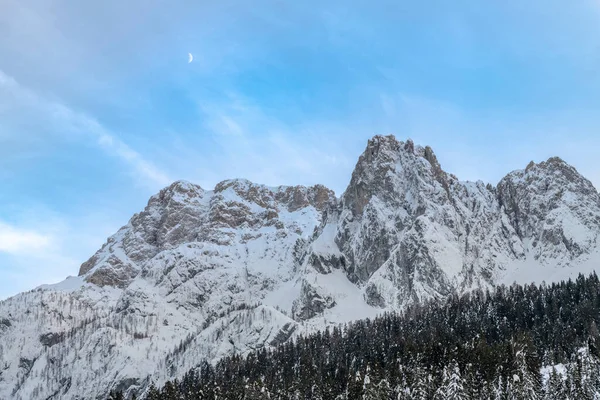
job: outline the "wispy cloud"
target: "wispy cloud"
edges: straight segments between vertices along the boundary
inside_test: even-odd
[[[0,222],[0,252],[4,252],[9,254],[16,255],[29,254],[33,251],[47,250],[52,242],[52,238],[45,234],[31,230],[23,229],[19,227],[13,226],[1,221]]]
[[[80,137],[91,141],[108,154],[116,157],[129,166],[132,173],[137,179],[154,187],[160,187],[169,184],[172,180],[167,173],[159,168],[125,143],[115,134],[105,127],[93,117],[77,111],[58,101],[46,98],[19,83],[12,77],[0,70],[0,115],[6,119],[15,118],[30,118],[33,114],[37,120],[45,120],[54,125],[53,133],[76,135]]]
[[[42,284],[55,283],[70,275],[77,275],[80,264],[96,251],[109,235],[113,233],[122,222],[114,222],[114,215],[106,212],[98,212],[91,210],[84,215],[67,215],[54,212],[43,206],[33,206],[26,210],[14,211],[11,220],[0,220],[0,291],[0,300],[6,297]]]
[[[29,220],[29,217],[20,216],[10,221],[0,221],[0,274],[4,277],[0,281],[0,299],[34,287],[47,282],[55,282],[66,277],[67,275],[76,273],[77,259],[71,256],[76,252],[68,250],[70,239],[74,239],[63,221],[49,215],[41,215],[36,212],[36,221]]]
[[[219,179],[243,177],[259,183],[274,185],[314,184],[321,183],[330,187],[340,194],[349,180],[349,175],[358,155],[364,147],[366,138],[372,134],[367,127],[355,121],[329,121],[306,118],[294,124],[271,114],[250,98],[245,97],[239,93],[229,93],[224,99],[216,100],[209,104],[199,101],[204,123],[200,129],[214,150],[214,156],[207,152],[201,157],[194,157],[190,154],[183,158],[194,159],[196,164],[205,167],[191,180],[198,180],[202,183],[212,187]],[[211,179],[211,171],[219,174]]]
[[[0,198],[0,299],[45,283],[56,282],[78,272],[78,266],[99,248],[105,239],[127,220],[129,212],[112,212],[113,203],[111,199],[95,200],[94,195],[100,199],[112,196],[105,191],[99,194],[86,194],[87,188],[69,187],[76,178],[87,174],[81,170],[65,170],[69,175],[53,182],[66,182],[66,186],[56,188],[59,194],[61,190],[84,191],[73,197],[63,195],[53,202],[53,194],[44,192],[43,181],[54,173],[52,167],[62,161],[54,155],[81,149],[82,155],[77,154],[75,165],[85,165],[84,154],[105,154],[118,160],[124,167],[124,178],[131,176],[136,184],[153,191],[170,183],[171,179],[168,174],[126,143],[114,132],[86,113],[78,111],[48,94],[35,91],[0,70],[0,156],[3,160],[25,157],[26,168],[36,162],[38,158],[26,159],[33,146],[41,153],[40,159],[44,161],[44,152],[50,167],[48,171],[39,171],[32,182],[12,184],[19,191],[11,194],[10,198]],[[122,176],[112,176],[103,178],[113,182],[122,182]],[[33,186],[32,192],[41,194],[41,199],[30,193],[19,193]],[[122,198],[129,198],[127,193],[116,187],[116,192]],[[0,177],[11,175],[9,168],[0,172]],[[124,209],[131,209],[132,205],[124,205]],[[66,149],[57,151],[62,145]],[[92,175],[91,180],[99,178]]]

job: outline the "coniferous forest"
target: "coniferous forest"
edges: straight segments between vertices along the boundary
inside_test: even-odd
[[[595,273],[587,277],[581,275],[575,280],[548,285],[502,286],[490,291],[475,291],[443,300],[414,305],[399,314],[385,314],[373,320],[362,320],[290,341],[277,347],[243,355],[234,355],[221,360],[215,366],[199,359],[198,367],[188,372],[182,379],[167,383],[159,389],[153,385],[139,397],[150,400],[235,399],[522,399],[600,399],[600,340],[597,326],[600,321],[600,281]],[[123,393],[112,393],[109,399],[123,399]]]

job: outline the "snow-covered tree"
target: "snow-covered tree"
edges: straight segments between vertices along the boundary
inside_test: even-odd
[[[546,400],[567,399],[567,394],[564,381],[561,375],[557,371],[554,366],[551,371],[548,379],[545,386],[545,392],[544,399]]]
[[[527,344],[517,344],[517,350],[515,356],[515,373],[513,377],[513,398],[520,400],[538,400],[541,396],[541,380],[539,370],[532,369],[528,363],[528,349]]]
[[[436,394],[436,399],[453,400],[467,400],[468,396],[465,381],[462,377],[458,363],[453,359],[450,364],[443,368],[442,383]]]
[[[415,400],[427,400],[431,398],[432,388],[432,380],[430,374],[420,365],[416,365],[414,373],[414,377],[412,387],[410,392],[411,394],[411,398]]]

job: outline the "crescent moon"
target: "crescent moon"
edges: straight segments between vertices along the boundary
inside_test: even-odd
[[[193,55],[190,53],[188,53],[188,63],[191,63],[193,60]]]

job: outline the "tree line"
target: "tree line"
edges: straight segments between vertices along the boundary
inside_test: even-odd
[[[453,295],[444,300],[412,305],[400,313],[386,313],[377,318],[357,321],[291,340],[273,348],[267,348],[244,355],[234,355],[224,358],[214,365],[202,360],[180,379],[170,381],[160,388],[153,385],[138,396],[148,400],[247,399],[309,399],[322,400],[385,399],[474,399],[506,400],[519,399],[600,399],[600,360],[598,324],[600,320],[600,281],[595,273],[586,277],[580,274],[576,279],[553,284],[500,286],[492,290],[475,290],[462,295]],[[110,399],[124,399],[123,393],[111,393]]]

